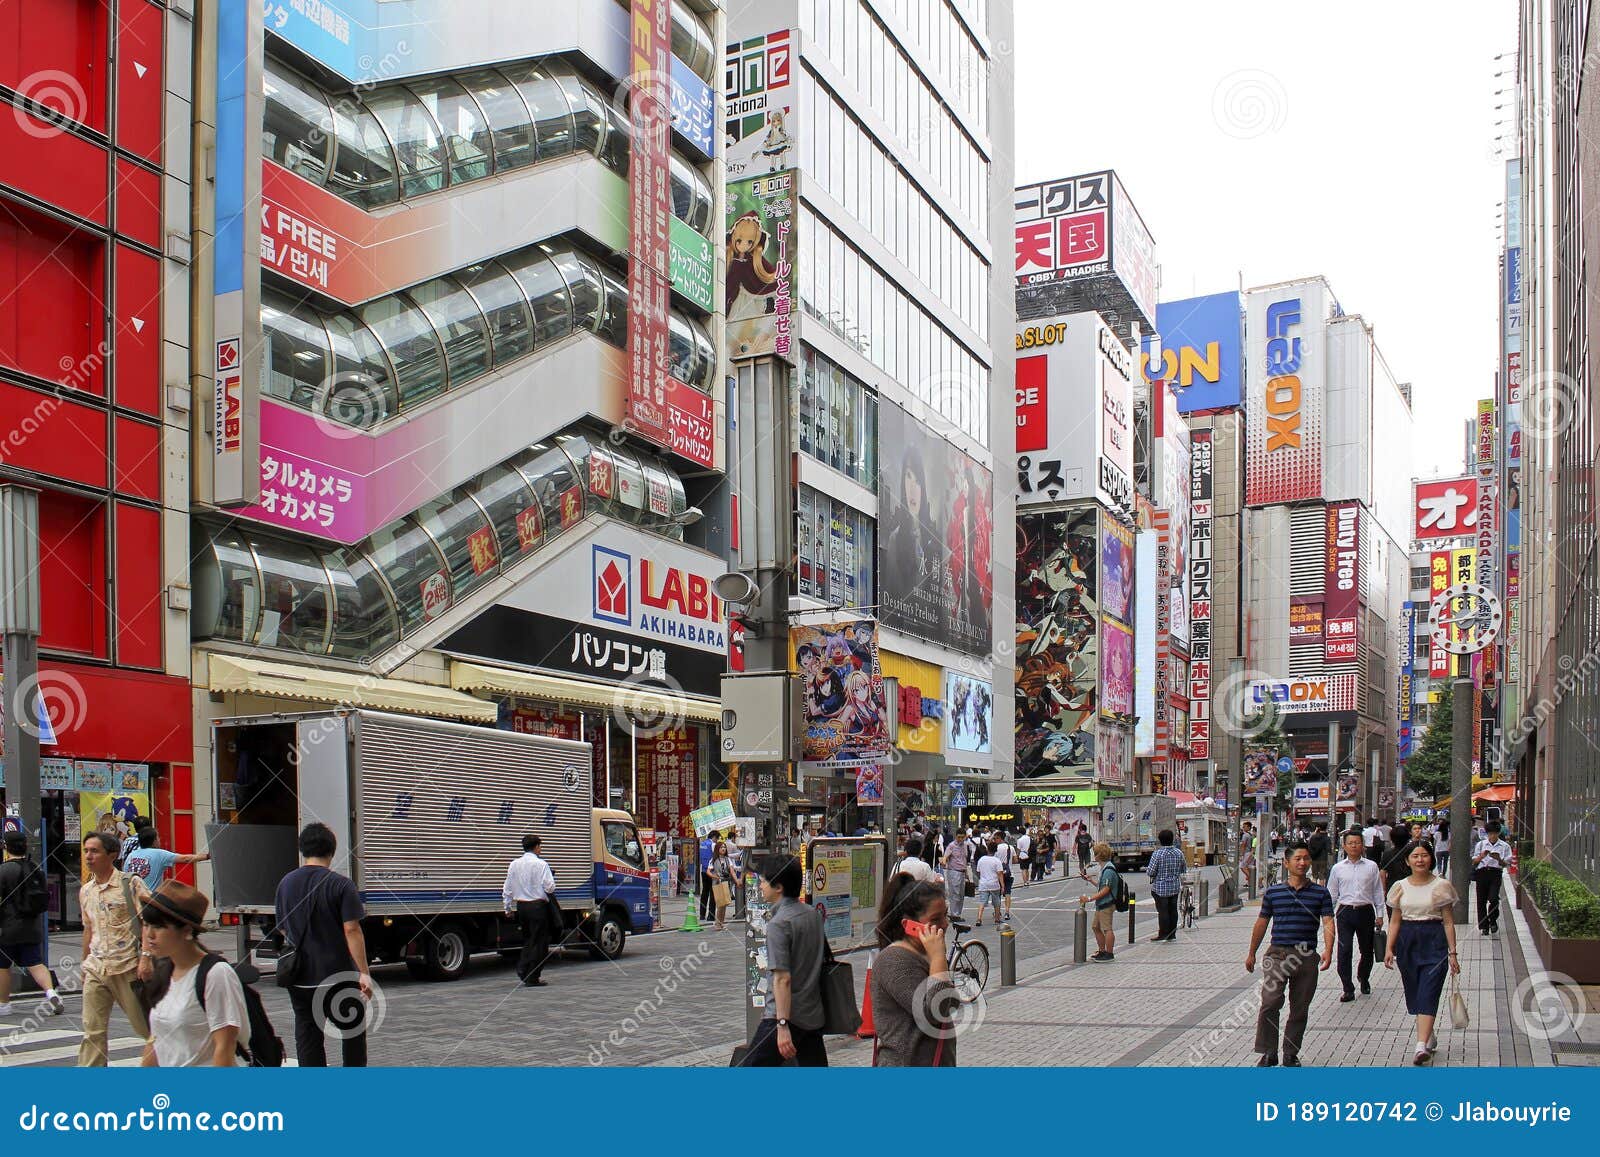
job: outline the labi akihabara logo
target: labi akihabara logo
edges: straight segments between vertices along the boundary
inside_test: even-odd
[[[631,627],[632,621],[632,607],[630,578],[632,561],[629,555],[598,546],[593,546],[593,614],[596,619]]]

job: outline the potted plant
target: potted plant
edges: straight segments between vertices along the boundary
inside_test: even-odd
[[[1519,908],[1527,920],[1541,958],[1549,971],[1565,973],[1581,984],[1600,984],[1600,898],[1580,882],[1561,874],[1555,866],[1546,861],[1527,859],[1521,861],[1518,885]]]

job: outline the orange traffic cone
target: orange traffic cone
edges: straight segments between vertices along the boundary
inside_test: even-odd
[[[866,974],[866,985],[861,1014],[862,1018],[857,1034],[858,1039],[866,1040],[876,1038],[876,1033],[872,1012],[871,979],[872,963],[876,955],[875,951],[869,956]]]

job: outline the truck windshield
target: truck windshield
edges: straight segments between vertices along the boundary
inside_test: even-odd
[[[603,823],[603,830],[605,849],[608,855],[631,867],[641,870],[645,867],[642,848],[634,826],[629,823],[617,821]]]

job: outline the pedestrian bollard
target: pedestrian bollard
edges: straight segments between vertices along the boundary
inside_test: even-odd
[[[1008,926],[1002,929],[1000,933],[1001,981],[1001,987],[1010,987],[1016,985],[1016,932]]]
[[[1204,880],[1200,882],[1198,915],[1203,918],[1209,915],[1210,897],[1210,880]]]
[[[1073,963],[1084,963],[1087,959],[1087,946],[1089,914],[1085,905],[1081,905],[1074,916],[1073,947]]]
[[[1130,946],[1136,942],[1136,900],[1130,897],[1130,905],[1128,911],[1128,926],[1127,941]]]

